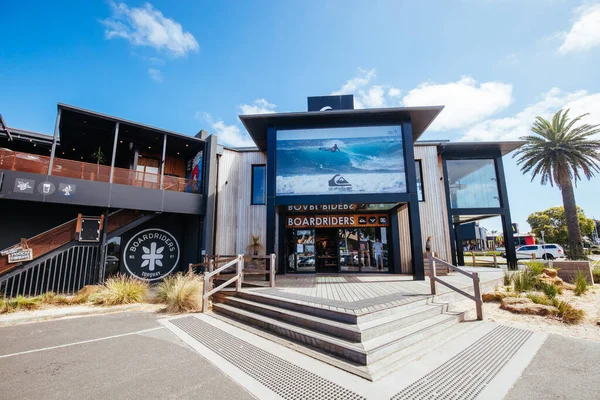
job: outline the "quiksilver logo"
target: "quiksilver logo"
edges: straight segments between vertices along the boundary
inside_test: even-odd
[[[344,177],[339,174],[335,174],[329,181],[329,186],[331,187],[346,186],[344,187],[351,186],[352,186]]]
[[[328,182],[330,191],[351,191],[352,189],[352,184],[345,179],[342,175],[338,174],[335,174]]]

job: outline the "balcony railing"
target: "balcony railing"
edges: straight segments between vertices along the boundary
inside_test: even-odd
[[[111,167],[109,166],[58,158],[54,158],[51,175],[100,182],[110,182]],[[17,152],[6,149],[0,149],[0,169],[41,174],[47,174],[50,161],[50,157],[26,153]],[[160,175],[114,167],[113,183],[155,189],[160,189]],[[164,175],[163,180],[163,189],[178,192],[200,193],[199,181]]]

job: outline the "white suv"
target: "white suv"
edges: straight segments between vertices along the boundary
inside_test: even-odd
[[[564,250],[560,245],[556,244],[541,244],[537,245],[528,245],[522,246],[516,249],[516,253],[517,259],[532,259],[532,255],[535,253],[536,259],[540,259],[549,260],[560,258],[565,258],[565,254]]]

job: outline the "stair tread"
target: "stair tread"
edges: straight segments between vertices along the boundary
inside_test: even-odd
[[[233,296],[229,296],[228,300],[245,304],[248,304],[258,308],[284,313],[300,318],[309,320],[330,326],[354,332],[359,332],[358,326],[354,324],[346,323],[317,316],[291,310],[275,306]]]
[[[305,328],[286,322],[232,306],[226,304],[218,303],[213,305],[213,309],[216,310],[223,308],[235,313],[267,322],[295,332],[340,346],[350,350],[365,354],[381,350],[388,346],[396,344],[403,339],[436,326],[441,323],[449,322],[453,319],[457,318],[460,313],[445,313],[408,326],[390,333],[367,341],[362,343],[358,342],[351,342],[342,338],[336,337],[320,332]]]
[[[358,326],[363,332],[368,330],[378,328],[387,324],[404,319],[408,317],[413,316],[420,313],[434,309],[443,307],[447,305],[447,303],[434,303],[436,304],[429,303],[421,306],[409,308],[389,315],[374,319],[363,322],[359,322]]]
[[[264,321],[304,335],[319,339],[357,352],[364,353],[365,352],[360,342],[352,342],[320,332],[308,329],[289,323],[276,319],[232,306],[221,303],[213,304],[213,311],[217,311],[222,308],[229,310],[237,314],[239,314]]]
[[[380,349],[397,342],[398,341],[418,333],[434,327],[439,324],[450,321],[459,317],[460,313],[446,312],[434,317],[429,318],[424,320],[381,336],[362,342],[367,351],[372,351]]]

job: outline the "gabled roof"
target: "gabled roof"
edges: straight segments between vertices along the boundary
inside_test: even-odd
[[[267,147],[267,127],[272,126],[295,126],[304,128],[341,125],[362,124],[377,124],[396,123],[404,119],[412,120],[413,141],[417,140],[442,110],[445,106],[425,106],[423,107],[400,107],[396,108],[337,110],[306,112],[279,113],[248,115],[239,115],[240,119],[259,149],[265,151]]]

